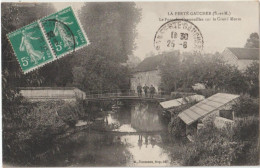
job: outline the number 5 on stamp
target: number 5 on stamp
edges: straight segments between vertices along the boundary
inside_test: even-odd
[[[24,73],[27,73],[53,60],[54,58],[50,48],[47,43],[42,32],[38,23],[39,22],[35,22],[7,35],[11,43],[16,56]]]
[[[71,7],[68,7],[60,11],[50,15],[38,21],[26,26],[19,29],[7,35],[9,40],[10,41],[16,56],[24,73],[27,73],[36,69],[52,61],[60,58],[70,53],[90,44],[84,31],[79,21]]]

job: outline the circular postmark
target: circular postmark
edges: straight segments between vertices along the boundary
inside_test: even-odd
[[[57,54],[57,52],[61,51],[64,46],[67,47],[67,50],[70,50],[74,52],[76,47],[76,40],[72,30],[70,28],[67,24],[59,20],[55,19],[45,19],[42,24],[45,26],[45,31],[47,28],[46,34],[48,38],[54,46],[56,54]]]
[[[184,52],[201,53],[203,49],[203,37],[198,27],[191,22],[187,20],[181,19],[174,19],[163,24],[158,30],[155,35],[154,40],[154,45],[155,49],[159,52],[165,52],[175,50],[183,51]]]

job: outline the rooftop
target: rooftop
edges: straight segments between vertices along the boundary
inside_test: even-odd
[[[257,48],[226,48],[228,49],[239,59],[255,60],[259,60],[259,49]]]
[[[71,90],[78,89],[76,87],[19,87],[20,90]]]
[[[202,118],[208,114],[234,100],[238,98],[240,96],[238,95],[223,93],[218,93],[208,98],[185,110],[178,115],[187,125],[189,125]]]
[[[177,107],[181,105],[182,105],[195,101],[199,102],[200,101],[204,100],[205,98],[204,96],[200,95],[191,95],[193,96],[189,96],[182,98],[175,99],[163,102],[160,103],[161,106],[165,109],[167,109]]]
[[[136,72],[144,72],[148,71],[157,70],[159,65],[161,65],[166,58],[169,58],[174,56],[179,53],[177,52],[172,52],[168,53],[165,53],[155,56],[148,57],[144,59],[141,63],[136,66],[135,71]]]

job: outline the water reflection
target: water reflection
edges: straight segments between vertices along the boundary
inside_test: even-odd
[[[116,112],[109,111],[104,114],[104,121],[99,128],[107,130],[100,133],[98,130],[89,130],[89,132],[80,132],[71,136],[63,142],[62,152],[59,157],[59,161],[54,164],[57,166],[178,166],[178,162],[171,162],[171,152],[165,143],[167,136],[166,132],[158,114],[159,110],[155,104],[137,103],[130,106],[122,107]]]
[[[123,142],[127,143],[127,149],[131,155],[130,159],[127,161],[126,165],[129,166],[170,166],[171,164],[170,152],[167,151],[161,147],[162,143],[160,135],[148,136],[150,135],[127,135],[121,137],[121,142]]]
[[[163,125],[160,120],[159,117],[158,112],[159,110],[157,106],[145,103],[138,103],[126,108],[122,108],[117,111],[118,112],[108,111],[106,116],[105,116],[104,120],[108,127],[112,129],[112,131],[127,132],[142,132],[159,131],[163,129]]]
[[[158,107],[154,106],[155,105],[143,104],[139,103],[132,107],[131,112],[131,126],[137,130],[146,132],[149,131],[158,131],[162,130],[162,124],[159,119],[158,111],[159,111]]]

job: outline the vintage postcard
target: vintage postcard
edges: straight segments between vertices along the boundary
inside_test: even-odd
[[[154,1],[102,2],[6,2],[1,2],[2,76],[2,150],[3,167],[129,167],[215,166],[259,166],[259,2],[249,1],[222,1],[218,2],[208,1],[172,1],[158,2]]]

